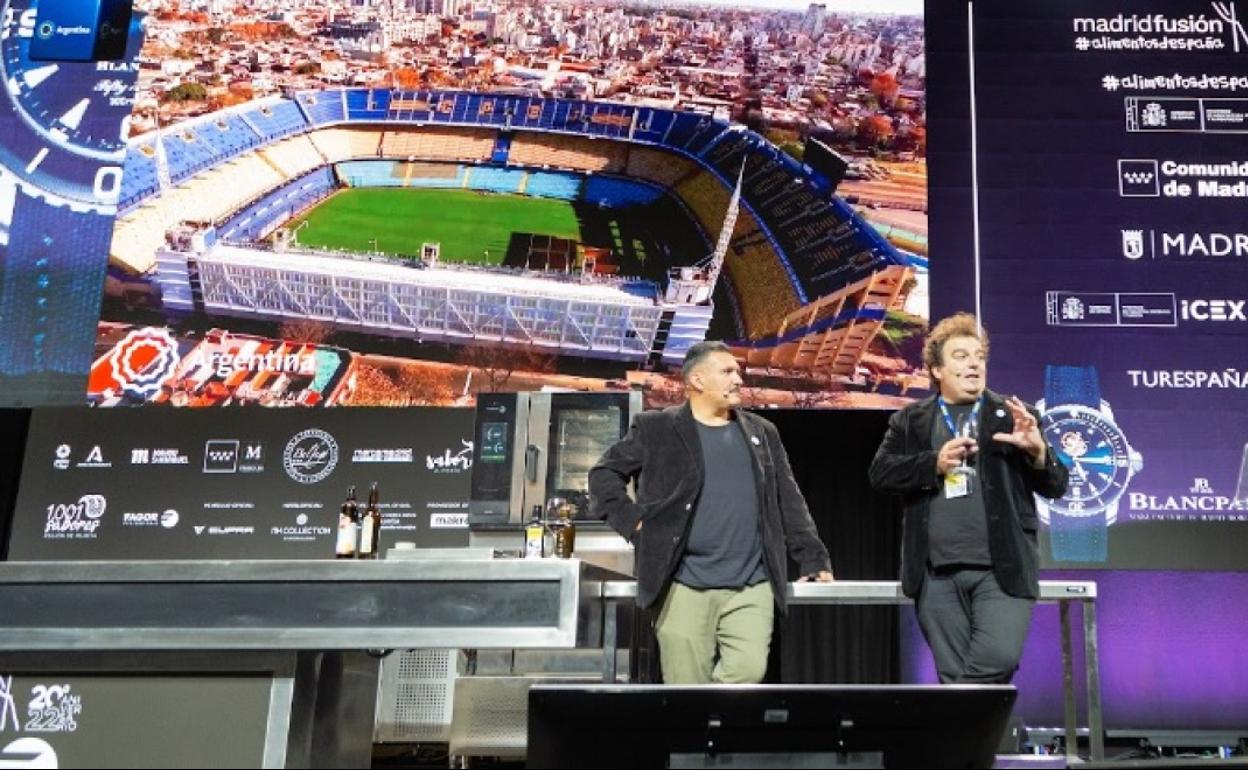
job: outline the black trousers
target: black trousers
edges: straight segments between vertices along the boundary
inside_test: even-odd
[[[941,683],[1008,683],[1017,669],[1030,624],[1034,600],[1010,596],[1001,589],[991,568],[964,567],[929,571],[916,602],[917,618],[934,658]]]

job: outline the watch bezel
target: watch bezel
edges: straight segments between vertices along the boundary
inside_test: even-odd
[[[1133,451],[1123,432],[1111,418],[1099,410],[1080,404],[1061,404],[1046,409],[1041,417],[1041,429],[1061,461],[1065,462],[1067,456],[1062,452],[1060,444],[1050,440],[1049,432],[1060,422],[1071,420],[1090,425],[1105,435],[1110,447],[1113,464],[1113,472],[1107,485],[1099,491],[1081,500],[1071,501],[1065,497],[1052,500],[1045,500],[1039,511],[1041,519],[1047,524],[1052,515],[1080,518],[1095,516],[1103,511],[1107,512],[1107,524],[1112,524],[1116,518],[1117,502],[1125,492],[1128,483],[1136,470],[1132,461]],[[1072,511],[1070,505],[1073,501],[1079,503],[1079,507]]]

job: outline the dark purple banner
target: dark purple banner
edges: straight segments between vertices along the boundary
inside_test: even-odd
[[[970,5],[964,66],[974,87],[961,95],[973,106],[970,195],[978,202],[977,229],[953,241],[975,257],[933,291],[938,316],[974,304],[992,339],[991,387],[1039,404],[1047,436],[1072,472],[1067,497],[1041,506],[1043,555],[1054,566],[1242,570],[1248,539],[1248,397],[1248,289],[1248,54],[1248,36],[1235,3],[1046,2]]]

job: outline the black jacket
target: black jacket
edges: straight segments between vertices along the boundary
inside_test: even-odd
[[[641,414],[635,418],[627,435],[607,451],[589,473],[590,515],[603,520],[634,544],[638,585],[637,603],[643,608],[652,605],[665,591],[680,562],[705,478],[703,455],[695,420],[689,404]],[[829,558],[794,478],[776,428],[768,420],[738,409],[735,414],[746,436],[752,455],[762,523],[764,561],[778,606],[784,611],[787,579],[786,546],[804,576],[831,568]],[[627,494],[627,483],[636,478],[636,503]],[[645,522],[640,532],[636,531],[637,522]]]
[[[1020,598],[1038,597],[1038,549],[1036,543],[1038,524],[1033,493],[1052,499],[1064,495],[1069,474],[1050,447],[1044,468],[1034,468],[1028,456],[1014,446],[992,440],[992,434],[1013,432],[1013,420],[1001,396],[987,390],[978,430],[979,452],[975,461],[982,487],[988,520],[989,547],[996,579],[1006,593]],[[941,482],[936,470],[938,447],[932,448],[933,421],[941,418],[936,396],[912,404],[894,414],[869,471],[870,483],[877,491],[902,495],[904,506],[902,554],[902,589],[907,596],[917,597],[927,572],[929,502],[940,492]]]

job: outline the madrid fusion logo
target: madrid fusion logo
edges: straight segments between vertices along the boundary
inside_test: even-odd
[[[1237,53],[1241,52],[1241,43],[1248,49],[1248,31],[1237,16],[1235,3],[1231,0],[1210,2],[1213,17],[1202,13],[1190,13],[1185,16],[1176,16],[1163,13],[1126,14],[1122,12],[1113,16],[1072,18],[1075,50],[1105,52],[1113,51],[1134,52],[1153,50],[1203,52],[1224,50],[1227,46],[1226,38],[1229,34],[1231,49]]]

